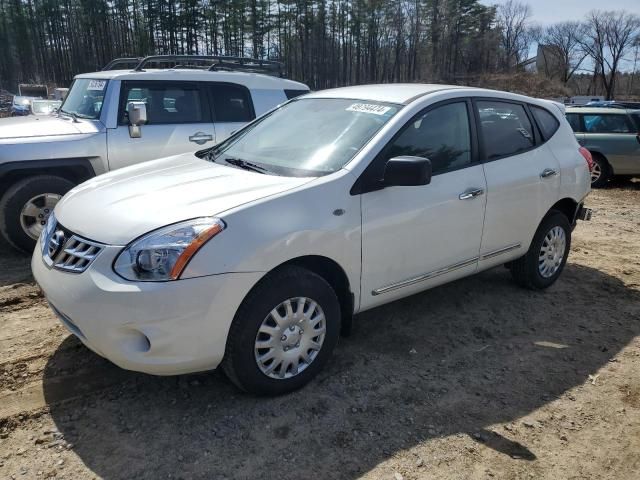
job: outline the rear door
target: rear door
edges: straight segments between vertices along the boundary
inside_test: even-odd
[[[109,165],[111,170],[137,163],[187,152],[193,152],[214,144],[215,136],[208,93],[201,82],[149,81],[124,81],[121,88],[117,128],[108,130],[107,136]],[[131,100],[146,103],[148,122],[141,129],[141,138],[130,138],[126,107]]]
[[[640,173],[640,143],[637,130],[632,120],[624,111],[618,113],[587,113],[581,114],[583,123],[585,142],[584,146],[590,150],[602,153],[607,159],[615,174],[635,174]]]
[[[548,210],[558,199],[560,184],[560,164],[535,129],[530,111],[525,103],[490,99],[479,99],[474,101],[479,128],[481,149],[487,185],[487,203],[480,255],[479,268],[487,268],[521,256],[526,252],[537,227]]]
[[[230,83],[207,83],[207,86],[213,114],[213,118],[216,135],[215,143],[219,143],[224,140],[237,130],[256,117],[252,100],[249,90],[242,85]]]

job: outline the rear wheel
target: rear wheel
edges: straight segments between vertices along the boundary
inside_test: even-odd
[[[23,179],[17,182],[8,189],[0,201],[0,230],[4,238],[14,247],[29,253],[33,251],[37,240],[55,206],[65,193],[74,187],[73,183],[63,178],[54,176],[42,175]]]
[[[333,289],[323,278],[312,272],[299,267],[286,266],[270,274],[254,288],[243,302],[234,319],[228,335],[226,352],[222,367],[227,375],[240,389],[255,394],[274,395],[283,394],[300,388],[310,381],[324,366],[330,357],[339,337],[341,316],[338,299]]]
[[[533,289],[544,289],[553,284],[559,277],[566,263],[570,248],[571,238],[571,227],[568,219],[563,213],[552,210],[541,223],[535,234],[527,253],[519,259],[511,262],[510,270],[515,281],[522,286]]]
[[[593,162],[593,166],[591,172],[591,186],[595,188],[601,188],[605,186],[608,182],[612,174],[610,166],[604,157],[598,154],[594,153],[592,154]]]

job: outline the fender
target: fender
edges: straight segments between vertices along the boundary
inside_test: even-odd
[[[0,194],[4,192],[9,185],[14,181],[18,179],[41,174],[49,174],[59,176],[67,179],[76,183],[80,183],[97,175],[88,158],[64,158],[62,159],[49,159],[22,161],[8,162],[0,164]]]

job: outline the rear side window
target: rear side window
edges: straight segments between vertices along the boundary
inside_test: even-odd
[[[288,99],[290,99],[309,93],[309,90],[286,89],[285,89],[284,91],[287,98]]]
[[[255,118],[253,107],[248,89],[238,85],[222,84],[216,84],[211,86],[211,92],[213,103],[214,113],[216,122],[249,122]]]
[[[574,132],[580,132],[580,119],[578,114],[572,113],[567,113],[566,116],[567,120],[571,127]]]
[[[124,82],[122,97],[123,101],[121,106],[120,123],[126,123],[126,106],[130,101],[144,102],[146,106],[148,119],[147,124],[151,125],[168,124],[199,123],[208,122],[208,109],[201,90],[197,85],[178,82]]]
[[[583,119],[586,133],[634,133],[631,123],[626,114],[584,114]]]
[[[532,126],[522,105],[507,102],[489,101],[478,101],[476,105],[478,110],[484,143],[486,158],[490,160],[517,154],[533,148],[535,144]]]
[[[389,158],[406,155],[427,158],[431,161],[433,175],[466,167],[471,164],[471,145],[469,119],[465,102],[458,102],[444,105],[433,109],[409,123],[398,136],[389,146],[385,156]]]
[[[537,106],[530,105],[531,111],[540,130],[545,141],[551,138],[559,128],[560,124],[554,115],[545,109]]]
[[[630,115],[634,122],[635,122],[636,130],[636,131],[640,132],[640,113],[631,113]]]

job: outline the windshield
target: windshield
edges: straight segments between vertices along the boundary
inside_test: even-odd
[[[93,119],[98,119],[100,116],[104,96],[108,82],[107,80],[84,79],[76,79],[73,83],[65,100],[60,109],[60,112],[82,118]]]
[[[398,105],[346,99],[306,99],[302,98],[286,104],[256,122],[210,151],[210,158],[220,163],[228,163],[248,169],[288,176],[320,176],[339,170],[362,148],[399,109]]]
[[[38,100],[34,100],[31,107],[33,112],[36,114],[48,114],[53,112],[60,107],[61,101]]]

